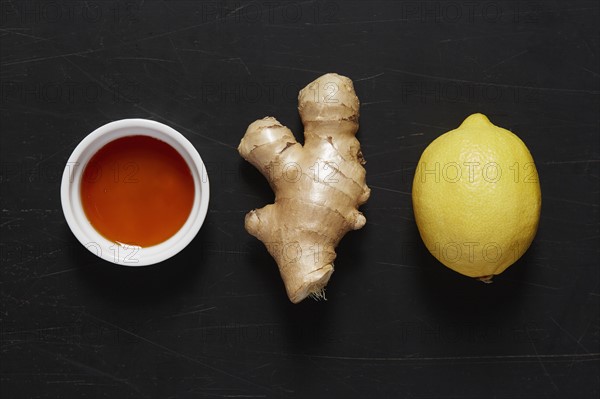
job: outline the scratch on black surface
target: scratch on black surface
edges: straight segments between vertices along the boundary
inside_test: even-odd
[[[162,119],[167,122],[171,125],[196,136],[201,137],[212,142],[216,143],[231,149],[236,149],[236,147],[229,144],[205,135],[199,133],[181,125],[176,122],[166,118],[143,107],[138,104],[135,104],[135,107],[141,110],[146,112],[154,117]]]
[[[181,329],[181,331],[201,331],[219,329],[225,329],[229,328],[234,329],[250,327],[254,328],[263,327],[276,327],[281,324],[275,323],[248,323],[246,324],[224,325],[212,325],[196,327],[190,327]],[[232,295],[212,297],[210,298],[237,298],[252,297],[270,295],[268,292],[264,294],[238,295]]]
[[[515,282],[518,283],[532,286],[546,289],[556,291],[561,290],[561,287],[556,287],[535,283],[529,282],[521,280],[516,280],[507,278],[503,278],[507,281]]]
[[[398,147],[390,149],[386,149],[382,151],[378,152],[370,153],[368,156],[369,159],[382,155],[392,154],[393,153],[410,149],[417,148],[425,148],[427,144],[414,144],[416,145],[404,146]]]
[[[69,59],[65,57],[64,59],[86,76],[90,79],[95,82],[101,87],[108,92],[117,95],[121,100],[125,100],[129,101],[129,99],[124,96],[119,92],[116,91],[112,89],[102,82],[90,74],[74,62]]]
[[[544,200],[552,200],[564,202],[571,203],[588,206],[596,207],[600,206],[598,204],[594,203],[579,201],[563,198],[554,197],[545,195],[547,196],[544,196]]]
[[[382,101],[377,101],[367,102],[361,103],[361,106],[364,107],[366,106],[378,104],[391,103],[394,101],[390,100],[380,100]]]
[[[7,220],[1,224],[0,223],[0,227],[3,227],[8,225],[12,223],[17,221],[21,221],[25,220],[24,218],[16,217],[7,217],[3,216],[4,219],[9,219]]]
[[[385,74],[386,73],[382,72],[375,75],[369,76],[364,78],[354,79],[354,82],[358,82],[363,81],[374,79],[381,76]]]
[[[179,63],[186,74],[189,74],[189,72],[184,62],[183,61],[179,52],[175,46],[171,37],[169,37],[169,42],[174,52],[177,59],[178,59]]]
[[[4,67],[9,66],[18,65],[26,63],[43,61],[56,59],[61,58],[65,58],[70,56],[79,55],[77,56],[88,54],[99,51],[103,50],[105,49],[97,49],[95,50],[89,50],[77,52],[62,54],[51,56],[44,57],[40,57],[4,63]]]
[[[458,356],[436,357],[421,357],[417,356],[395,357],[364,357],[342,356],[325,355],[303,354],[293,354],[294,356],[336,360],[361,361],[386,362],[448,362],[465,361],[471,363],[496,363],[499,361],[503,361],[515,363],[521,363],[545,361],[560,362],[567,362],[574,358],[582,362],[594,362],[600,360],[600,352],[595,353],[583,354],[557,354],[513,355],[479,356]],[[283,355],[282,353],[270,353],[274,355]],[[287,353],[285,355],[291,355]]]
[[[374,188],[380,190],[397,193],[405,195],[411,195],[411,193],[406,191],[397,190],[389,188],[371,185],[369,185],[370,188]]]
[[[65,357],[59,354],[55,353],[36,347],[35,349],[39,351],[50,355],[56,358],[58,360],[70,364],[88,372],[90,374],[94,375],[108,378],[126,385],[135,390],[136,392],[141,393],[137,387],[133,384],[127,380],[119,378],[114,375],[98,369],[89,365],[84,364],[79,362]]]
[[[571,339],[582,349],[587,353],[589,354],[590,352],[581,342],[562,326],[551,316],[549,316],[550,320],[562,331]]]
[[[150,340],[109,322],[86,313],[83,314],[88,317],[95,320],[117,329],[123,332],[173,355],[187,360],[197,364],[206,368],[237,380],[268,391],[273,392],[270,388],[256,383],[216,367],[212,366],[186,354],[178,352],[172,349]]]
[[[408,268],[413,269],[418,268],[417,266],[404,264],[388,262],[383,262],[379,261],[374,263],[383,265],[404,268]]]
[[[429,127],[445,131],[449,130],[452,128],[441,126],[439,126],[428,124],[417,122],[410,122],[411,125],[415,125],[420,126]]]
[[[172,63],[176,63],[176,62],[172,60],[156,58],[144,57],[116,57],[111,59],[116,60],[120,60],[141,61],[154,61]]]
[[[581,66],[580,68],[583,70],[584,70],[596,76],[600,76],[600,74],[599,73],[594,71]]]
[[[218,230],[224,234],[231,238],[233,238],[233,235],[228,232],[222,228],[219,225],[215,226],[217,230]]]
[[[516,54],[506,58],[484,69],[483,68],[483,72],[487,71],[496,67],[507,62],[516,58],[524,54],[528,53],[529,50],[526,49],[526,50],[520,52]]]
[[[260,66],[268,68],[283,69],[296,71],[307,72],[318,74],[324,74],[328,72],[329,71],[321,70],[317,70],[302,68],[282,65],[262,64],[261,62]]]
[[[218,308],[214,306],[209,308],[201,309],[187,312],[179,313],[168,317],[173,318],[188,315],[192,314],[201,313]]]
[[[18,32],[13,29],[5,29],[1,28],[0,31],[3,32],[16,35],[34,39],[38,41],[50,41],[49,39],[32,35],[19,32]]]
[[[398,173],[406,173],[406,170],[404,169],[392,169],[394,170],[385,171],[385,172],[369,174],[368,176],[370,180],[377,177],[386,176],[392,175]]]
[[[47,161],[52,158],[61,153],[67,149],[69,149],[76,143],[82,139],[78,137],[74,140],[73,140],[66,145],[61,147],[60,149],[44,158],[43,158],[38,162],[31,167],[31,169],[33,169],[39,167],[42,163]],[[27,172],[25,170],[21,170],[20,172],[16,174],[13,178],[20,177],[23,173]]]
[[[461,83],[467,83],[476,84],[484,86],[499,87],[545,91],[561,92],[568,93],[578,93],[596,95],[600,94],[600,91],[595,90],[575,89],[563,88],[541,87],[499,83],[493,82],[486,82],[455,78],[446,77],[437,75],[425,74],[393,68],[386,69],[389,71],[407,75],[443,81],[447,81]]]
[[[39,57],[24,59],[6,63],[4,63],[4,67],[9,66],[22,64],[26,63],[43,61],[61,58],[65,58],[71,56],[79,56],[103,51],[112,50],[123,47],[127,45],[140,43],[140,42],[173,35],[174,34],[190,30],[215,23],[227,19],[229,14],[227,14],[211,20],[168,31],[142,37],[134,40],[124,41],[114,46],[108,47],[103,47],[95,49],[91,49],[79,52],[75,52],[44,57]],[[271,12],[284,7],[285,5],[270,8]],[[306,3],[312,3],[313,0],[298,3],[298,5]],[[247,6],[243,6],[242,9]]]
[[[242,65],[245,69],[248,76],[250,76],[252,75],[248,67],[244,61],[241,57],[236,57],[224,60],[222,60],[227,62],[234,61],[235,61]]]
[[[55,240],[57,240],[61,242],[68,242],[70,241],[63,238],[50,233],[45,230],[42,230],[37,228],[33,228],[34,230],[39,232]]]
[[[79,269],[77,268],[71,268],[63,270],[54,272],[53,272],[39,276],[34,277],[37,278],[39,278],[38,279],[55,275],[60,274],[67,273]]]
[[[544,361],[548,358],[540,356],[538,352],[535,344],[531,337],[530,333],[528,328],[526,326],[525,330],[535,354],[534,356],[538,361],[544,373],[548,378],[556,391],[560,391],[559,390],[552,377],[548,371],[546,367]],[[573,356],[577,355],[578,354],[574,354]]]
[[[600,161],[599,159],[591,159],[589,160],[580,160],[560,161],[552,161],[542,162],[541,164],[545,165],[562,164],[578,164],[582,163],[584,164],[595,163],[599,163]]]

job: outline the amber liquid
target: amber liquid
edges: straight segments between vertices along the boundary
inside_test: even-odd
[[[125,137],[113,141],[104,146],[90,159],[83,172],[80,191],[83,208],[88,219],[97,231],[110,241],[144,247],[152,246],[165,241],[175,234],[185,223],[191,211],[194,200],[195,190],[193,178],[188,165],[179,153],[167,143],[151,137],[138,135]]]

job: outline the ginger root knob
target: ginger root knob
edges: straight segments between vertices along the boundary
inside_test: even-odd
[[[343,236],[349,231],[362,228],[367,220],[357,208],[369,199],[370,191],[365,180],[364,160],[359,143],[355,136],[358,129],[359,101],[355,93],[352,81],[346,77],[331,73],[320,77],[300,91],[298,108],[305,130],[305,141],[303,146],[298,143],[290,130],[270,116],[250,124],[238,148],[240,155],[258,169],[268,180],[275,194],[275,202],[260,209],[253,210],[246,215],[245,226],[248,232],[262,241],[278,265],[289,299],[296,304],[308,296],[323,297],[324,289],[334,269],[335,249]]]

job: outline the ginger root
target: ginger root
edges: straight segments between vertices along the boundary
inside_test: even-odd
[[[299,144],[290,130],[272,117],[266,117],[250,124],[238,148],[240,155],[258,169],[268,180],[275,194],[275,203],[247,213],[244,226],[248,232],[263,242],[278,265],[289,299],[294,303],[298,303],[308,296],[319,298],[324,297],[324,289],[334,269],[333,263],[336,257],[335,249],[341,239],[348,231],[362,228],[367,220],[357,208],[368,200],[370,193],[365,181],[364,161],[359,142],[355,136],[358,129],[359,101],[349,78],[331,73],[322,76],[300,91],[298,99],[298,108],[304,128],[305,144]]]

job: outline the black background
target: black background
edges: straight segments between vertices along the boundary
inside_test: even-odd
[[[50,1],[2,1],[2,139],[1,398],[387,397],[426,398],[598,398],[600,386],[599,249],[599,7],[596,2],[514,1],[457,2],[327,1],[272,2],[114,1]],[[334,71],[352,78],[361,102],[361,140],[372,197],[363,208],[368,224],[343,238],[325,302],[289,303],[275,265],[261,243],[244,232],[244,213],[272,201],[273,195],[263,177],[235,151],[249,122],[272,114],[300,136],[302,129],[296,110],[297,91],[323,73]],[[207,165],[211,186],[210,212],[197,238],[182,252],[163,264],[137,269],[108,264],[86,251],[71,234],[61,211],[59,193],[61,173],[71,152],[83,137],[106,122],[130,117],[152,118],[176,128],[195,145]],[[527,144],[537,162],[544,203],[538,235],[525,256],[488,286],[443,268],[426,250],[415,228],[410,196],[413,168],[427,144],[474,112],[484,112],[496,124],[516,132]]]

